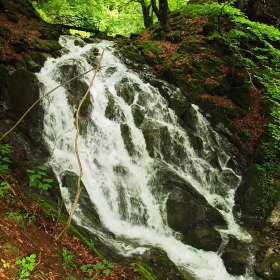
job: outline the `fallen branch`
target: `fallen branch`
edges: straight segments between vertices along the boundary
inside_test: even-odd
[[[101,64],[102,59],[104,54],[104,50],[103,50],[95,70],[95,72],[88,88],[78,107],[76,114],[76,128],[75,147],[75,151],[79,167],[79,177],[78,179],[76,193],[74,201],[67,221],[65,226],[58,236],[55,239],[56,241],[60,239],[68,229],[72,220],[75,211],[79,198],[81,190],[81,179],[83,175],[83,171],[82,166],[80,159],[78,148],[79,125],[79,113],[82,105],[89,93],[93,83]]]

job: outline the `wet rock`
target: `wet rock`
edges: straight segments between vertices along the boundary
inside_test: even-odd
[[[234,213],[237,218],[243,225],[248,226],[255,226],[261,222],[257,215],[259,214],[258,210],[260,206],[260,202],[263,196],[259,178],[257,171],[257,167],[253,166],[244,173],[242,180],[235,193],[235,200]]]
[[[85,42],[80,38],[76,38],[74,41],[74,45],[77,46],[84,47],[85,46]]]
[[[76,111],[80,102],[88,90],[88,84],[81,78],[77,78],[64,86],[67,94],[67,99],[69,104],[73,109],[73,111]],[[59,82],[64,82],[79,75],[81,68],[79,61],[74,60],[68,65],[63,64],[55,71],[54,78]],[[90,95],[88,94],[82,105],[80,112],[80,116],[85,117],[89,114],[91,108],[91,104]]]
[[[119,106],[113,97],[113,96],[108,93],[108,103],[105,112],[105,116],[109,119],[116,122],[121,123],[125,121],[125,116],[122,110],[121,106]]]
[[[132,140],[130,127],[126,124],[121,124],[120,126],[122,138],[123,138],[124,144],[128,152],[131,157],[136,154],[135,146]]]
[[[97,66],[98,61],[100,54],[98,48],[94,47],[93,47],[83,55],[86,59],[89,64],[94,68]]]
[[[100,224],[100,221],[99,216],[97,212],[93,203],[92,203],[88,193],[83,183],[81,181],[81,190],[80,197],[78,202],[78,206],[81,210],[83,214],[83,215],[87,220],[88,223],[89,221],[94,225],[90,225],[94,227]],[[78,176],[74,173],[66,170],[62,176],[62,186],[67,188],[67,189],[69,193],[69,200],[73,203],[76,193],[78,178]]]
[[[241,275],[245,274],[246,270],[247,265],[248,267],[249,247],[250,246],[248,243],[241,241],[237,239],[233,236],[230,236],[229,241],[221,257],[228,273],[236,275]]]
[[[127,104],[130,105],[133,103],[134,99],[134,89],[133,84],[131,84],[127,78],[123,78],[120,82],[115,85],[115,88],[118,96],[122,97]]]
[[[181,272],[178,269],[174,263],[170,260],[166,254],[166,253],[159,249],[155,248],[151,248],[151,249],[147,251],[141,256],[141,260],[145,262],[144,264],[139,263],[139,260],[136,264],[140,265],[140,269],[142,265],[142,269],[146,270],[152,277],[156,279],[177,280],[194,280],[194,278],[189,274],[185,273],[185,275]]]
[[[144,118],[145,118],[145,114],[144,109],[143,109],[139,106],[137,104],[133,104],[131,107],[131,109],[135,125],[139,128],[143,122]]]
[[[188,233],[183,236],[182,242],[198,249],[201,249],[205,251],[218,251],[222,241],[220,234],[212,227],[205,225],[197,225]]]
[[[177,116],[180,117],[184,114],[183,113],[187,111],[190,107],[191,106],[189,102],[179,89],[172,85],[164,81],[157,79],[151,79],[149,82],[158,89],[161,95],[167,100],[168,104],[169,107],[173,110],[174,110]]]
[[[39,82],[36,76],[32,73],[25,69],[17,69],[12,75],[8,77],[7,81],[8,89],[8,93],[9,107],[14,110],[15,113],[19,115],[23,115],[30,107],[33,103],[39,99],[39,85],[38,87]],[[33,107],[33,109],[27,114],[26,118],[31,121],[36,122],[38,117],[38,110],[39,106],[38,104]]]
[[[145,120],[141,127],[146,144],[146,148],[151,158],[159,158],[163,157],[165,160],[169,160],[171,156],[171,140],[169,132],[167,127],[166,126],[162,126],[159,124],[155,123],[154,124],[152,120]]]
[[[246,263],[247,261],[245,256],[240,251],[234,250],[227,250],[227,251],[223,253],[222,258],[225,266],[228,273],[236,275],[243,275],[246,271]]]
[[[27,70],[33,72],[39,72],[39,71],[41,67],[36,63],[34,62],[36,61],[33,61],[30,55],[26,53],[27,54],[23,54],[23,57],[25,60]]]
[[[167,177],[164,183],[170,188],[172,189],[166,203],[167,217],[168,225],[173,229],[181,233],[183,237],[181,241],[196,248],[208,251],[216,251],[219,249],[221,242],[221,236],[214,228],[214,226],[220,226],[225,227],[226,223],[221,214],[207,202],[205,198],[201,195],[189,184],[182,179],[171,174],[165,174],[162,176]]]

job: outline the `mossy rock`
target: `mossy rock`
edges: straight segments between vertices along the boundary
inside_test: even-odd
[[[243,176],[242,181],[236,191],[235,196],[235,204],[234,209],[235,213],[241,213],[241,217],[239,218],[243,223],[245,225],[249,226],[253,226],[260,223],[257,217],[260,215],[260,211],[258,210],[260,206],[260,202],[263,198],[263,194],[257,167],[253,166],[247,170]]]
[[[178,30],[175,31],[171,33],[166,36],[166,40],[171,42],[172,43],[178,43],[182,41],[182,39],[181,32]]]
[[[34,51],[31,51],[29,54],[32,60],[37,64],[42,67],[43,67],[44,64],[48,57],[49,56],[45,53],[38,52]]]
[[[262,278],[260,279],[271,280],[279,280],[280,278],[280,258],[279,254],[275,253],[270,253],[272,254],[267,254],[263,261],[255,266],[255,271],[258,276]]]
[[[236,104],[242,109],[246,110],[248,113],[252,105],[250,104],[252,103],[249,88],[250,87],[246,84],[241,87],[236,87],[231,90],[229,94],[230,97],[233,101]]]
[[[125,146],[128,153],[131,157],[136,154],[135,146],[132,140],[131,131],[130,127],[126,124],[121,124],[120,127],[121,133],[123,140]]]
[[[195,248],[204,250],[205,251],[218,251],[222,241],[220,234],[214,229],[212,227],[204,225],[198,225],[189,233],[185,235],[184,236],[182,242],[191,246]]]
[[[139,279],[144,280],[163,280],[161,279],[170,280],[192,280],[196,279],[189,274],[187,272],[183,273],[179,271],[175,264],[169,259],[166,253],[159,249],[155,248],[151,248],[151,249],[143,254],[140,261],[138,260],[135,262],[133,264],[138,271],[142,274]]]
[[[35,72],[39,72],[40,68],[41,68],[31,57],[28,53],[24,53],[26,54],[23,54],[23,59],[24,57],[26,67],[28,71]]]
[[[0,64],[0,99],[5,100],[5,99],[7,92],[6,86],[7,82],[7,72],[5,66],[2,64]]]
[[[242,252],[235,250],[226,250],[222,255],[222,257],[221,257],[223,261],[227,271],[230,274],[237,275],[241,275],[245,274],[246,270],[247,261],[246,257]]]
[[[52,51],[57,51],[62,49],[62,47],[58,41],[54,40],[47,40],[47,46],[49,49],[49,51],[54,52]]]
[[[229,236],[229,241],[221,257],[223,261],[227,271],[230,274],[238,275],[242,275],[246,273],[246,268],[248,265],[248,260],[250,248],[250,244],[243,241],[239,240],[234,236]]]
[[[133,104],[131,107],[131,109],[135,125],[139,128],[143,122],[143,121],[145,117],[145,113],[143,109],[141,109],[141,107],[136,104]]]
[[[11,43],[11,44],[13,47],[16,53],[20,54],[21,53],[25,52],[27,50],[28,46],[28,42],[23,38],[19,39],[21,40]]]
[[[39,97],[39,82],[35,74],[30,72],[22,68],[17,69],[12,75],[8,77],[7,84],[8,82],[8,94],[10,106],[13,108],[16,114],[23,115],[30,107]],[[35,120],[37,119],[37,114],[39,106],[37,105],[28,113],[27,118]]]
[[[158,42],[152,41],[137,41],[137,45],[138,45],[140,50],[142,54],[149,65],[154,65],[158,63],[161,63],[163,59],[161,56],[164,52],[162,48],[162,44]]]

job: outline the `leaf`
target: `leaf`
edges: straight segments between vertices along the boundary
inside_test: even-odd
[[[100,263],[96,263],[98,264],[95,264],[93,268],[96,270],[102,269],[105,267]]]
[[[44,171],[48,170],[47,169],[47,166],[43,165],[41,166],[37,166],[38,169]]]
[[[107,276],[110,274],[110,270],[106,269],[107,270],[103,270],[103,274]]]

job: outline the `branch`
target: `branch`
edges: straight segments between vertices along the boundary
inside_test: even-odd
[[[0,141],[4,139],[10,132],[14,130],[17,126],[30,111],[34,106],[44,98],[54,91],[58,88],[65,85],[70,82],[88,73],[94,69],[91,69],[87,71],[78,75],[63,83],[59,85],[50,91],[45,94],[36,101],[35,101],[23,115],[12,128],[3,135],[0,139]]]
[[[58,241],[64,234],[68,229],[70,225],[72,219],[78,202],[81,190],[81,179],[83,175],[83,171],[81,162],[78,149],[78,145],[79,127],[79,113],[82,105],[89,93],[100,66],[104,53],[104,48],[103,51],[98,62],[96,69],[90,84],[87,90],[78,107],[76,114],[76,128],[75,147],[75,151],[79,167],[80,172],[77,184],[76,195],[67,221],[65,226],[58,236],[55,239],[55,241]]]

